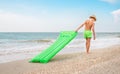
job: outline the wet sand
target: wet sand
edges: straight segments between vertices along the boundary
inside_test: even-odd
[[[89,54],[84,53],[86,52],[79,52],[78,50],[78,53],[63,54],[57,55],[48,63],[47,64],[35,63],[30,63],[28,62],[30,59],[16,61],[5,63],[1,63],[0,66],[0,74],[119,74],[120,72],[120,45],[113,45],[115,46],[111,46],[106,48],[91,50],[91,53]]]

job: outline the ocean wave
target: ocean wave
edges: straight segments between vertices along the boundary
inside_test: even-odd
[[[117,38],[120,38],[120,36],[117,36]]]
[[[46,42],[44,43],[52,42],[52,40],[48,39],[42,39],[38,40],[23,40],[18,42],[32,42],[41,43]]]

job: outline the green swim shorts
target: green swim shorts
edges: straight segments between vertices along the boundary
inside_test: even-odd
[[[92,36],[92,32],[89,30],[85,30],[84,33],[84,38],[86,39],[87,38],[91,38]]]

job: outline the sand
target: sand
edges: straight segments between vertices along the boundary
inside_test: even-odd
[[[16,61],[5,63],[0,64],[0,74],[120,74],[120,45],[113,45],[115,46],[111,46],[106,48],[91,50],[91,53],[89,54],[84,53],[86,52],[80,52],[78,51],[77,53],[63,54],[55,56],[50,62],[46,64],[36,63],[30,63],[27,61],[31,59],[28,59]]]

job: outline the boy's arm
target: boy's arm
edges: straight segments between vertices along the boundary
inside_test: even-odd
[[[78,27],[75,31],[78,32],[78,30],[84,26],[87,22],[86,20],[85,22]]]
[[[84,26],[84,23],[82,24],[74,31],[78,32],[78,30]]]
[[[96,38],[95,31],[94,27],[95,25],[94,23],[92,27],[93,35],[93,36],[94,41]]]

